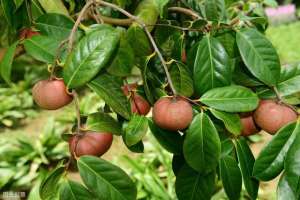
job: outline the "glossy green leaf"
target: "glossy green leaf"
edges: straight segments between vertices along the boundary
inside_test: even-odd
[[[237,162],[233,157],[229,156],[226,156],[220,159],[220,173],[221,179],[223,183],[224,189],[227,195],[230,200],[238,200],[240,196],[240,194],[242,187],[242,177],[240,169]]]
[[[263,83],[258,80],[252,75],[251,74],[246,68],[243,64],[242,64],[235,66],[235,71],[233,73],[233,82],[234,82],[239,85],[241,85],[247,87],[255,87],[264,85]]]
[[[253,111],[258,106],[258,102],[259,100],[256,94],[249,89],[245,87],[233,85],[231,86],[224,87],[212,89],[205,93],[200,99],[201,102],[215,109],[227,112],[244,112]]]
[[[55,13],[48,13],[39,17],[36,21],[35,25],[37,29],[41,32],[41,34],[49,36],[59,40],[63,40],[67,38],[69,36],[74,24],[74,22],[69,18],[64,15]]]
[[[284,167],[287,181],[293,190],[295,196],[300,197],[300,163],[299,159],[300,153],[300,122],[298,121],[294,130],[296,137],[294,141],[290,147],[287,153],[284,163]]]
[[[16,11],[24,2],[24,0],[14,0],[15,5],[16,7]]]
[[[243,60],[249,70],[253,75],[266,84],[270,86],[275,86],[280,78],[280,63],[278,55],[275,49],[271,43],[266,37],[254,29],[247,28],[237,32],[236,38],[239,50]]]
[[[300,92],[300,65],[293,67],[282,67],[281,70],[281,74],[280,79],[278,83],[277,88],[281,96],[286,96],[291,95],[295,93]],[[268,97],[276,97],[276,96],[273,91],[268,88],[265,89],[258,92],[260,93],[257,93],[261,96]]]
[[[231,68],[229,65],[229,58],[226,51],[222,45],[217,39],[208,35],[203,38],[199,44],[195,60],[193,73],[195,90],[198,94],[202,94],[209,90],[213,88],[230,85],[231,84],[232,72]]]
[[[64,166],[60,166],[55,169],[45,178],[41,184],[39,191],[41,199],[44,200],[51,200],[56,199],[56,198],[58,194],[58,189],[59,185],[58,185],[61,178],[65,172],[65,168]]]
[[[131,111],[129,102],[127,98],[123,93],[121,89],[122,85],[122,81],[121,81],[117,78],[116,77],[105,74],[101,75],[100,75],[88,84],[89,87],[95,92],[116,112],[122,116],[126,119],[130,119]]]
[[[221,145],[218,133],[213,123],[209,117],[205,113],[201,113],[195,116],[186,133],[183,146],[183,153],[187,163],[195,170],[201,173],[205,173],[205,172],[214,170],[218,164],[221,153]]]
[[[134,65],[134,51],[129,43],[127,38],[125,34],[124,33],[121,37],[119,46],[115,56],[112,62],[108,68],[107,69],[108,72],[113,75],[118,76],[127,76],[131,74],[131,71]]]
[[[267,181],[271,180],[280,174],[283,169],[284,164],[284,160],[286,156],[288,150],[295,139],[296,135],[299,131],[299,127],[296,126],[296,123],[293,123],[286,126],[279,130],[269,143],[263,148],[256,160],[254,165],[253,174],[256,178],[263,181]]]
[[[156,24],[156,22],[160,13],[159,6],[156,2],[157,1],[149,0],[142,0],[138,5],[134,13],[137,18],[145,23],[145,24],[150,25]],[[154,26],[148,26],[147,29],[151,32],[154,28]]]
[[[141,141],[136,144],[131,146],[127,146],[124,140],[124,137],[122,137],[123,141],[126,146],[131,152],[138,153],[144,153],[144,146],[143,141]]]
[[[185,164],[179,171],[177,175],[175,184],[176,192],[177,196],[179,200],[199,200],[210,199],[214,190],[215,182],[215,173],[213,172],[206,175],[204,175],[194,170],[186,164]]]
[[[146,134],[148,129],[148,120],[146,117],[138,115],[133,115],[126,128],[125,127],[124,137],[125,143],[129,146],[135,145],[136,144],[141,141]]]
[[[239,56],[239,53],[236,41],[236,34],[235,32],[231,30],[226,30],[226,29],[218,35],[216,37],[218,40],[224,47],[227,53],[230,58],[235,58]]]
[[[56,52],[60,42],[53,38],[45,36],[35,36],[33,37],[24,41],[24,46],[27,53],[37,60],[47,63],[53,63],[56,55]]]
[[[108,114],[102,112],[98,112],[88,115],[88,117],[86,123],[86,129],[94,131],[103,132],[108,132],[117,135],[121,135],[122,131],[122,128],[120,124],[112,117]]]
[[[160,128],[150,120],[148,122],[150,130],[154,136],[160,144],[163,147],[168,151],[171,153],[176,154],[181,154],[182,152],[183,141],[183,137],[177,132],[165,130]]]
[[[38,0],[43,9],[48,13],[57,13],[62,14],[68,16],[69,16],[68,10],[67,10],[62,1],[63,0],[50,0],[52,1],[46,0]]]
[[[224,17],[226,9],[225,6],[225,1],[223,0],[207,0],[209,1],[205,1],[205,14],[207,19],[211,21],[221,21]]]
[[[64,67],[63,73],[63,77],[67,87],[70,88],[76,88],[82,86],[87,83],[94,78],[97,73],[107,64],[111,57],[119,42],[120,37],[120,33],[117,29],[111,28],[106,27],[108,26],[103,26],[103,29],[96,31],[92,32],[80,40],[80,41],[76,47],[68,57]]]
[[[14,2],[11,0],[1,0],[0,3],[0,5],[2,10],[3,16],[7,22],[10,26],[13,26],[13,20],[14,6]]]
[[[242,128],[242,126],[239,115],[237,114],[224,112],[213,109],[210,109],[210,111],[215,117],[223,122],[227,130],[237,136],[240,135]]]
[[[290,185],[287,180],[287,177],[284,173],[281,177],[277,186],[277,200],[297,200],[300,198],[296,198],[295,193],[294,195],[293,189]]]
[[[11,73],[13,61],[16,49],[19,42],[20,41],[18,41],[14,43],[6,50],[5,54],[2,59],[0,65],[0,73],[2,78],[9,84],[11,81]]]
[[[231,139],[225,139],[227,140],[223,140],[221,143],[221,157],[224,157],[231,154],[232,153],[234,149],[234,145]]]
[[[176,62],[172,64],[169,71],[170,71],[171,78],[174,84],[174,86],[178,94],[188,97],[192,95],[194,90],[193,84],[193,80],[192,80],[190,71],[189,70],[186,65],[185,65],[182,63]]]
[[[240,168],[242,173],[243,182],[246,190],[252,200],[255,200],[257,197],[259,185],[259,181],[252,177],[252,173],[255,160],[255,159],[245,139],[243,139],[243,138],[236,141],[236,151]]]
[[[95,197],[82,185],[76,182],[69,180],[65,180],[62,184],[60,188],[60,200],[82,200],[91,199],[95,199]]]
[[[97,199],[106,200],[135,200],[137,195],[137,191],[134,183],[124,171],[120,168],[100,158],[89,156],[82,156],[77,162],[78,168],[82,179],[84,183],[91,192],[95,195]]]

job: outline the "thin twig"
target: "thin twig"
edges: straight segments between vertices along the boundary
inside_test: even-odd
[[[170,11],[182,13],[186,15],[187,15],[191,16],[194,20],[197,19],[201,19],[201,18],[197,13],[192,10],[186,8],[178,7],[171,7],[167,9]]]
[[[80,111],[79,100],[77,92],[74,90],[73,89],[72,93],[74,97],[75,107],[76,114],[77,120],[77,133],[79,134],[81,128],[81,124]]]
[[[281,104],[282,104],[288,107],[294,111],[298,116],[299,114],[299,113],[297,109],[293,106],[283,101],[282,97],[279,92],[277,88],[276,87],[272,87],[272,88],[276,95],[277,99],[280,105]]]
[[[93,0],[89,0],[82,9],[78,16],[78,17],[73,27],[69,37],[68,40],[69,41],[68,46],[68,52],[72,52],[71,51],[73,47],[74,38],[77,30],[80,24],[83,17],[86,12],[94,2]]]
[[[147,28],[149,26],[149,27],[154,26],[163,26],[172,28],[177,29],[183,31],[201,31],[201,32],[204,30],[200,29],[196,29],[184,27],[177,26],[168,24],[154,24],[150,25],[151,24],[146,24]]]
[[[278,101],[281,103],[283,101],[281,96],[277,88],[276,87],[272,87],[273,91],[274,91]]]
[[[178,95],[171,79],[170,73],[168,72],[168,68],[166,64],[166,62],[163,57],[152,36],[144,22],[142,21],[137,17],[133,15],[125,10],[114,4],[99,0],[96,0],[94,1],[101,5],[113,8],[113,9],[117,10],[126,16],[132,19],[140,25],[146,33],[146,34],[150,41],[162,64],[167,77],[168,82],[170,85],[170,87],[174,96]]]

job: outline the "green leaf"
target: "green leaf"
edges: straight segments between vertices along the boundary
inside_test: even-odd
[[[193,93],[194,88],[193,85],[193,81],[191,77],[191,74],[189,70],[186,65],[185,65],[182,63],[176,62],[171,65],[170,72],[171,78],[174,84],[174,86],[178,94],[188,97],[192,95]]]
[[[61,0],[50,0],[52,1],[46,0],[38,0],[43,9],[48,13],[57,13],[62,14],[68,16],[69,16],[68,10],[66,8]]]
[[[127,38],[125,34],[122,34],[119,47],[113,60],[109,67],[107,69],[108,72],[113,75],[118,76],[127,76],[131,74],[131,71],[134,65],[134,51],[130,45]]]
[[[207,19],[211,21],[219,21],[223,19],[224,18],[226,9],[224,0],[209,0],[205,1],[205,14]]]
[[[213,88],[230,85],[231,84],[232,72],[231,68],[229,66],[229,58],[226,51],[222,45],[217,39],[208,35],[203,38],[199,44],[195,60],[194,67],[194,75],[193,73],[195,90],[198,94],[202,94],[209,90]]]
[[[293,189],[290,185],[287,180],[287,176],[284,174],[283,174],[280,179],[277,188],[277,200],[297,200],[300,198],[296,198],[295,193],[294,195]]]
[[[9,0],[1,0],[0,3],[1,8],[2,10],[3,16],[7,22],[10,26],[13,26],[13,17],[14,9],[14,5],[13,1]]]
[[[24,0],[14,0],[15,6],[16,6],[16,10],[23,4]]]
[[[27,53],[37,60],[47,63],[53,63],[55,58],[57,49],[59,46],[59,41],[56,40],[56,39],[45,36],[42,36],[38,35],[24,41],[24,46]]]
[[[177,155],[182,153],[183,141],[183,137],[179,134],[181,133],[166,130],[159,128],[156,124],[151,121],[153,120],[149,120],[148,122],[150,130],[161,146],[171,153],[176,154],[178,154]]]
[[[44,200],[51,200],[56,199],[56,198],[58,194],[58,189],[59,185],[58,185],[61,178],[64,174],[65,172],[65,168],[64,166],[60,166],[55,169],[45,178],[41,184],[39,191],[41,199]]]
[[[124,137],[122,137],[123,141],[126,146],[131,152],[138,153],[143,153],[144,151],[144,145],[142,141],[141,141],[136,144],[132,146],[127,146],[124,140]]]
[[[218,164],[221,153],[221,145],[218,133],[213,123],[208,116],[204,113],[199,113],[201,114],[196,115],[193,120],[186,133],[186,136],[184,140],[183,148],[183,152],[186,162],[195,170],[201,173],[205,173],[205,172],[214,170]]]
[[[98,198],[102,200],[135,200],[137,195],[137,191],[134,183],[124,171],[120,168],[100,158],[89,156],[82,156],[77,162],[78,168],[82,179],[84,183],[93,194]]]
[[[237,114],[224,112],[213,109],[210,109],[210,111],[215,117],[223,122],[227,130],[232,133],[236,136],[240,135],[242,128],[242,126],[239,115]]]
[[[294,141],[297,133],[299,132],[299,128],[296,123],[292,123],[280,129],[272,139],[262,150],[256,160],[254,165],[253,174],[256,178],[263,181],[267,181],[271,180],[280,174],[283,169],[284,164],[284,160],[286,156],[287,152],[291,145]]]
[[[116,112],[126,119],[130,119],[131,111],[129,102],[127,98],[123,93],[121,89],[122,85],[122,81],[121,81],[116,77],[110,75],[104,74],[100,75],[88,84],[89,87],[95,92]]]
[[[128,146],[132,146],[136,144],[141,141],[146,134],[148,129],[148,121],[146,117],[138,115],[133,115],[126,128],[125,127],[124,138],[125,142]]]
[[[82,185],[76,182],[69,180],[65,180],[62,184],[60,190],[60,200],[82,200],[91,199],[95,199],[95,197]]]
[[[153,0],[142,0],[138,5],[134,13],[134,15],[146,24],[148,25],[152,25],[156,24],[156,22],[159,16],[159,5]],[[154,26],[148,26],[147,28],[149,31],[150,33],[154,28]]]
[[[249,89],[245,87],[233,85],[231,86],[224,87],[212,89],[205,93],[200,99],[201,102],[215,109],[227,112],[244,112],[253,111],[258,105],[259,100],[256,94],[254,93]]]
[[[63,77],[67,87],[71,89],[72,88],[76,88],[82,86],[87,83],[94,78],[97,73],[108,63],[111,57],[119,42],[120,34],[118,30],[111,27],[103,26],[103,29],[96,31],[92,32],[86,36],[82,38],[76,47],[68,57],[64,67],[63,73]]]
[[[112,117],[108,114],[102,112],[99,112],[88,115],[88,117],[86,123],[86,128],[89,130],[100,132],[106,132],[111,133],[115,135],[121,135],[122,131],[122,128],[120,124]]]
[[[255,161],[255,159],[245,139],[244,140],[243,138],[236,141],[236,151],[239,163],[240,168],[242,173],[243,182],[247,192],[251,198],[252,200],[256,200],[258,191],[259,184],[258,180],[252,177],[253,166]]]
[[[236,35],[235,31],[225,29],[223,32],[219,33],[221,34],[216,36],[218,37],[216,37],[224,47],[227,53],[230,58],[235,58],[239,56],[239,53],[236,41]]]
[[[235,67],[235,71],[233,73],[233,80],[236,84],[241,85],[247,87],[255,87],[265,85],[262,83],[254,77],[251,74],[246,68],[242,63],[242,65],[238,65]]]
[[[234,145],[231,139],[225,139],[227,140],[223,140],[221,143],[221,157],[223,157],[229,155],[233,152],[234,146]]]
[[[293,67],[285,67],[281,68],[281,74],[279,82],[277,86],[277,90],[278,90],[281,96],[286,96],[291,95],[295,93],[300,92],[300,65]],[[272,97],[276,97],[272,89],[267,88],[258,92],[259,95],[262,96]]]
[[[63,40],[67,38],[69,36],[72,29],[74,25],[74,22],[69,18],[64,15],[55,13],[49,13],[41,16],[37,19],[35,25],[38,30],[44,35],[46,35],[50,37],[52,37],[58,40]]]
[[[175,184],[176,192],[177,196],[179,200],[199,200],[210,199],[214,190],[215,182],[215,173],[213,172],[206,175],[204,175],[190,168],[186,163],[179,171],[177,175]]]
[[[296,137],[294,141],[290,147],[287,153],[284,163],[284,167],[287,181],[293,190],[295,196],[300,197],[300,171],[299,173],[300,167],[300,163],[299,159],[300,153],[300,122],[298,121],[294,130]]]
[[[15,53],[17,46],[19,43],[19,41],[18,41],[14,43],[6,50],[5,54],[2,59],[0,65],[0,73],[2,77],[8,84],[11,83],[11,77],[12,65],[14,58]]]
[[[240,194],[242,187],[242,176],[237,162],[233,157],[229,156],[224,156],[220,161],[220,173],[224,188],[225,191],[230,200],[238,200],[240,196]]]
[[[275,86],[280,78],[280,63],[278,55],[275,49],[271,43],[266,37],[254,29],[247,28],[237,32],[236,38],[239,50],[243,60],[250,72],[256,77],[267,85],[270,86]]]

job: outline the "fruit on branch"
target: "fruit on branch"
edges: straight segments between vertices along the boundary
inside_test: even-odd
[[[40,33],[36,31],[34,31],[29,28],[25,28],[21,30],[19,34],[19,39],[22,39],[20,40],[31,38],[36,35],[40,35]]]
[[[253,113],[242,113],[244,114],[240,114],[240,118],[242,126],[242,128],[241,135],[244,136],[248,136],[258,133],[260,131],[258,127],[256,125],[253,118]]]
[[[187,57],[185,48],[182,52],[181,57],[183,63],[186,63],[187,61]]]
[[[147,100],[146,101],[143,97],[136,93],[135,89],[136,90],[138,86],[135,82],[134,84],[128,84],[122,87],[123,93],[130,98],[131,109],[132,113],[135,113],[141,115],[147,115],[149,112],[151,108],[151,107]]]
[[[257,109],[254,113],[254,119],[256,124],[260,127],[267,132],[271,134],[275,134],[280,128],[294,121],[296,121],[297,117],[297,113],[291,108],[287,106],[273,100],[261,100],[259,105]]]
[[[72,156],[79,157],[85,155],[101,156],[107,152],[111,146],[113,139],[113,135],[109,133],[102,132],[98,132],[89,131],[78,134],[77,134],[73,136],[69,139],[69,150]]]
[[[188,127],[191,122],[193,118],[193,111],[192,107],[188,101],[182,98],[178,97],[162,97],[154,104],[153,111],[153,119],[156,125],[157,124],[160,128],[164,129],[174,131],[182,130]]]
[[[54,79],[52,80],[42,80],[36,83],[33,88],[32,91],[33,98],[34,100],[41,108],[49,110],[55,110],[60,108],[68,104],[72,101],[73,97],[67,93],[67,89],[65,85],[63,80],[60,80]]]

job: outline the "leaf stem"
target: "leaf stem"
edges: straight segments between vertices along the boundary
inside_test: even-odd
[[[114,4],[107,2],[99,0],[96,0],[94,1],[100,5],[113,8],[113,9],[117,10],[123,14],[136,22],[142,27],[151,43],[160,60],[162,64],[167,77],[168,82],[170,85],[170,87],[174,96],[178,95],[171,79],[170,72],[169,74],[168,68],[166,62],[163,57],[153,38],[151,34],[147,28],[146,24],[137,17],[133,15],[125,10]]]
[[[80,24],[82,19],[84,16],[84,15],[88,9],[89,9],[91,5],[95,3],[95,1],[93,0],[89,0],[85,5],[80,12],[76,21],[73,27],[69,37],[68,40],[69,41],[68,44],[68,52],[72,52],[71,51],[73,47],[73,45],[75,34]]]

